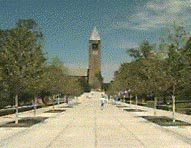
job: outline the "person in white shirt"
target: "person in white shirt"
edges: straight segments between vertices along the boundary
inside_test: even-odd
[[[105,110],[105,106],[106,100],[103,94],[101,96],[101,100],[100,98],[101,102],[101,110]]]

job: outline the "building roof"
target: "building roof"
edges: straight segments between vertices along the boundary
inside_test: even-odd
[[[66,70],[67,68],[67,73],[66,74],[70,76],[83,77],[87,77],[88,75],[88,69],[87,68],[79,67],[67,67]]]
[[[95,26],[91,35],[90,40],[101,40],[100,36]]]

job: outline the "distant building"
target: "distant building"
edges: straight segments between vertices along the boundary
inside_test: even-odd
[[[87,81],[88,83],[88,69],[87,68],[79,67],[68,67],[70,66],[64,68],[66,68],[66,74],[72,77],[80,78]]]
[[[101,75],[101,40],[98,32],[97,31],[96,27],[95,27],[90,37],[89,42],[89,68],[75,67],[66,67],[67,75],[72,76],[70,77],[75,77],[80,78],[87,81],[92,88],[95,89],[101,89],[102,82],[101,81],[102,76]]]

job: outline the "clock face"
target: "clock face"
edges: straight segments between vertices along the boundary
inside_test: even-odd
[[[95,49],[99,48],[98,47],[98,44],[92,44],[92,48]]]

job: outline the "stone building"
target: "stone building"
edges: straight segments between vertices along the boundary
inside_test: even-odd
[[[87,68],[79,67],[65,67],[66,71],[66,74],[70,76],[71,77],[72,77],[84,80],[84,81],[88,82],[88,69]]]
[[[95,27],[90,37],[89,42],[89,66],[87,70],[87,68],[73,67],[67,67],[68,75],[70,75],[72,77],[77,77],[87,81],[91,87],[93,89],[97,89],[95,90],[101,89],[102,82],[101,69],[101,40],[98,32],[97,31],[96,27]]]
[[[88,78],[89,76],[89,82],[90,86],[94,89],[101,89],[102,80],[101,71],[101,39],[98,32],[97,31],[96,26],[93,31],[89,40],[89,73]]]

